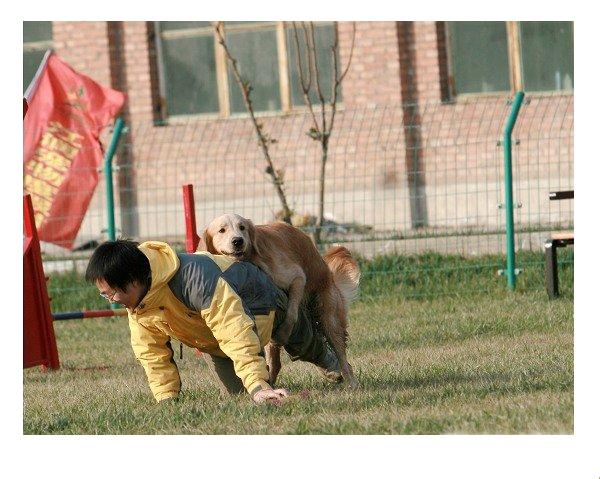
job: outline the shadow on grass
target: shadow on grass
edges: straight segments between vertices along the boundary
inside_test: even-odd
[[[482,398],[492,395],[521,394],[547,390],[554,391],[567,391],[573,389],[573,381],[572,377],[562,379],[554,377],[550,377],[542,372],[535,371],[510,373],[504,372],[490,372],[474,374],[455,371],[443,371],[426,375],[416,375],[410,376],[394,373],[377,376],[362,373],[358,373],[359,389],[350,397],[353,401],[358,400],[366,393],[385,393],[386,398],[391,393],[408,393],[407,401],[413,400],[411,391],[417,395],[420,402],[429,402],[433,399],[445,399],[461,395],[467,395],[478,398]],[[320,389],[324,392],[351,392],[342,384],[327,383],[319,378],[312,378],[308,381],[288,380],[283,386],[295,392],[313,389]],[[373,401],[371,396],[366,402]]]

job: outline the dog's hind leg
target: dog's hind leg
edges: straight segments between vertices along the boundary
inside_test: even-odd
[[[281,368],[281,364],[280,355],[281,347],[272,341],[270,341],[265,347],[265,359],[268,367],[269,373],[269,383],[271,387],[275,387],[276,380]]]
[[[346,349],[347,343],[347,323],[344,302],[343,298],[337,287],[334,286],[326,292],[322,294],[320,300],[322,308],[320,318],[321,327],[329,343],[333,349],[339,361],[342,376],[347,387],[354,389],[358,387],[358,383],[355,378],[353,370],[347,359]]]

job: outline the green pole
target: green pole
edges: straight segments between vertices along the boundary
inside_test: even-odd
[[[106,187],[106,203],[108,223],[107,230],[109,240],[114,241],[116,238],[114,212],[113,174],[112,162],[124,125],[124,120],[120,117],[116,120],[110,144],[105,156],[104,163],[104,171]]]
[[[505,200],[504,206],[506,213],[506,241],[507,251],[506,268],[505,273],[507,277],[508,290],[514,291],[516,282],[515,259],[514,236],[514,220],[512,162],[512,133],[524,96],[524,91],[517,91],[508,120],[504,130],[504,156]]]
[[[107,231],[109,240],[113,241],[116,239],[116,235],[114,213],[113,173],[112,163],[113,157],[115,153],[124,127],[124,120],[120,117],[116,119],[112,137],[104,159],[104,171],[106,186],[106,197],[107,219]],[[113,309],[118,309],[118,305],[111,302],[110,307]]]

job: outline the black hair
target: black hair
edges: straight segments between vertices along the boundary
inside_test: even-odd
[[[124,239],[119,239],[115,241],[108,241],[98,246],[92,255],[88,264],[85,275],[85,280],[94,283],[98,280],[103,280],[111,287],[126,290],[127,286],[135,281],[147,287],[150,287],[151,277],[151,272],[149,260],[139,248],[137,242]]]

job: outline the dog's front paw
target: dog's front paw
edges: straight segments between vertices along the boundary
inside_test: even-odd
[[[297,309],[290,307],[286,313],[285,319],[276,332],[273,337],[274,342],[280,346],[286,345],[289,338],[297,321],[298,315]]]
[[[284,346],[287,342],[290,336],[293,329],[294,324],[290,324],[286,321],[280,325],[280,326],[272,337],[272,341],[279,346]]]

